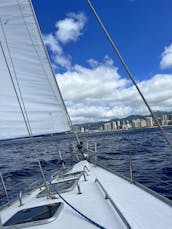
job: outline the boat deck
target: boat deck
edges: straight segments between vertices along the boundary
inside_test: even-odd
[[[77,187],[70,191],[61,194],[65,200],[66,200],[77,209],[84,214],[105,228],[111,229],[118,228],[120,229],[125,228],[149,229],[158,228],[172,229],[172,208],[165,203],[131,183],[105,170],[86,161],[82,161],[75,165],[71,171],[72,172],[82,171],[85,164],[89,170],[87,177],[87,182],[82,175],[79,179],[79,183],[82,194],[77,194]],[[33,226],[27,228],[51,228],[53,229],[58,228],[62,229],[71,228],[78,228],[87,229],[96,228],[96,226],[92,224],[73,210],[65,202],[64,206],[57,218],[52,222],[43,225]],[[19,210],[36,206],[59,202],[63,202],[60,198],[56,199],[47,199],[46,197],[36,198],[36,195],[41,191],[37,189],[30,194],[23,198],[23,206],[19,207],[19,202],[14,203],[13,205],[2,210],[0,213],[3,223],[5,222]],[[106,191],[109,199],[105,199],[104,191]],[[119,214],[118,209],[124,219],[122,220]],[[20,228],[20,227],[5,227],[3,228]],[[114,208],[113,203],[118,208]],[[100,183],[94,181],[97,179]],[[110,202],[110,198],[114,202]]]

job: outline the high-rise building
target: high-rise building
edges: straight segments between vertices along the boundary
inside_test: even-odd
[[[122,125],[122,129],[128,129],[129,128],[128,121],[123,121]]]
[[[111,124],[111,130],[116,130],[117,128],[117,123],[114,121],[112,121]]]
[[[130,122],[128,121],[130,120],[126,120],[126,123],[127,129],[132,128],[132,126]]]
[[[106,131],[110,131],[111,129],[111,123],[104,123],[103,126],[103,130]]]
[[[140,122],[140,127],[146,127],[147,126],[147,122],[143,119],[141,119]]]
[[[151,117],[146,117],[147,128],[148,127],[152,127],[153,125],[153,118]]]
[[[166,114],[163,114],[162,117],[162,125],[167,125],[168,123],[168,118]]]
[[[135,128],[140,128],[141,126],[141,120],[139,119],[133,119],[132,122],[132,127]]]
[[[121,129],[121,124],[119,119],[117,122],[117,129]]]

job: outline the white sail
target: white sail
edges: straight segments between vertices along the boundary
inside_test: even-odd
[[[0,0],[0,40],[1,44],[0,51],[0,128],[0,139],[5,139],[28,136],[28,132],[24,120],[25,120],[30,131],[34,135],[46,134],[70,130],[70,124],[67,112],[59,90],[44,46],[42,40],[39,28],[33,10],[30,0]],[[21,113],[20,105],[22,109]],[[23,119],[22,111],[24,115]]]

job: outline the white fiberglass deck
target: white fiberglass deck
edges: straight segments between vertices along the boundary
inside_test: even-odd
[[[77,194],[77,188],[71,191],[62,194],[63,197],[80,211],[104,227],[110,229],[126,228],[125,224],[122,221],[118,214],[107,199],[104,199],[104,194],[98,185],[95,181],[96,177],[99,180],[121,212],[132,228],[143,229],[149,229],[159,228],[172,229],[172,208],[163,202],[144,191],[136,186],[121,178],[99,167],[97,167],[85,161],[82,161],[74,166],[71,172],[82,171],[85,164],[89,169],[89,176],[86,177],[88,181],[84,181],[83,175],[79,182],[82,194],[80,195]],[[44,225],[29,227],[30,228],[58,228],[60,229],[75,228],[89,229],[97,227],[88,222],[68,206],[64,203],[64,207],[57,219],[50,223]],[[22,207],[18,207],[19,203],[16,203],[0,212],[3,224],[6,221],[19,210],[35,206],[62,201],[61,199],[52,200],[45,198],[35,198],[40,191],[41,190],[36,190],[29,195],[22,199],[24,204]]]

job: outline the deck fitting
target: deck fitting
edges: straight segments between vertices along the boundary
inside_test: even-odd
[[[82,194],[79,183],[77,181],[77,185],[78,193],[77,191],[78,196],[80,194]]]

